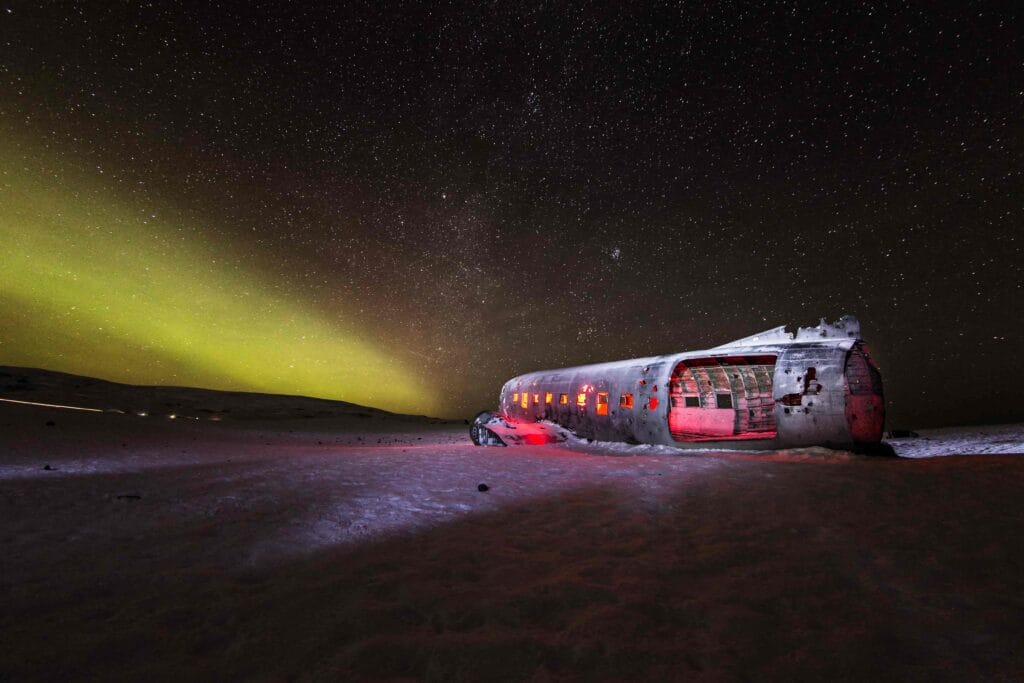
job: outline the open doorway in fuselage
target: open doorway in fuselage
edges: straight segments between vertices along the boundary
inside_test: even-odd
[[[680,442],[716,440],[770,439],[776,436],[775,406],[772,394],[776,355],[756,355],[689,359],[679,362],[673,372],[670,387],[669,427],[673,439]]]

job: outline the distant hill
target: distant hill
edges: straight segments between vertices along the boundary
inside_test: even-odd
[[[205,419],[252,419],[341,417],[392,420],[418,420],[439,423],[444,421],[422,416],[407,416],[345,402],[298,396],[221,391],[187,387],[130,385],[42,369],[0,366],[0,398],[67,405],[128,413],[173,414],[182,417],[197,417]]]

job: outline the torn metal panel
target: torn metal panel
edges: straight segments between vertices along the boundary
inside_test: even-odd
[[[535,422],[511,422],[498,415],[484,411],[474,419],[471,429],[471,437],[476,445],[500,446],[535,445],[564,441],[570,436],[566,429],[554,423],[545,421]]]
[[[714,348],[713,350],[735,347],[741,347],[772,343],[777,344],[784,344],[793,342],[823,339],[860,339],[860,322],[854,317],[846,314],[836,321],[829,324],[823,317],[818,326],[805,328],[798,328],[795,333],[786,332],[786,326],[779,326],[751,336],[742,338]]]

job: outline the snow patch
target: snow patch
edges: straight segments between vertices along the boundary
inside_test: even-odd
[[[960,455],[987,454],[1024,454],[1024,423],[966,427],[955,427],[927,430],[921,430],[918,437],[893,439],[887,441],[895,450],[898,456],[905,458],[921,458]]]

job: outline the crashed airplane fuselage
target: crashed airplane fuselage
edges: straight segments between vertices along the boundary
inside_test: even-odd
[[[704,448],[771,449],[820,445],[837,448],[869,449],[880,442],[885,420],[881,376],[860,336],[859,322],[849,315],[838,320],[788,334],[783,326],[706,350],[535,372],[510,379],[501,390],[498,413],[482,412],[474,421],[470,433],[476,445],[510,445],[544,443],[565,438],[567,429],[580,437],[600,440]]]

